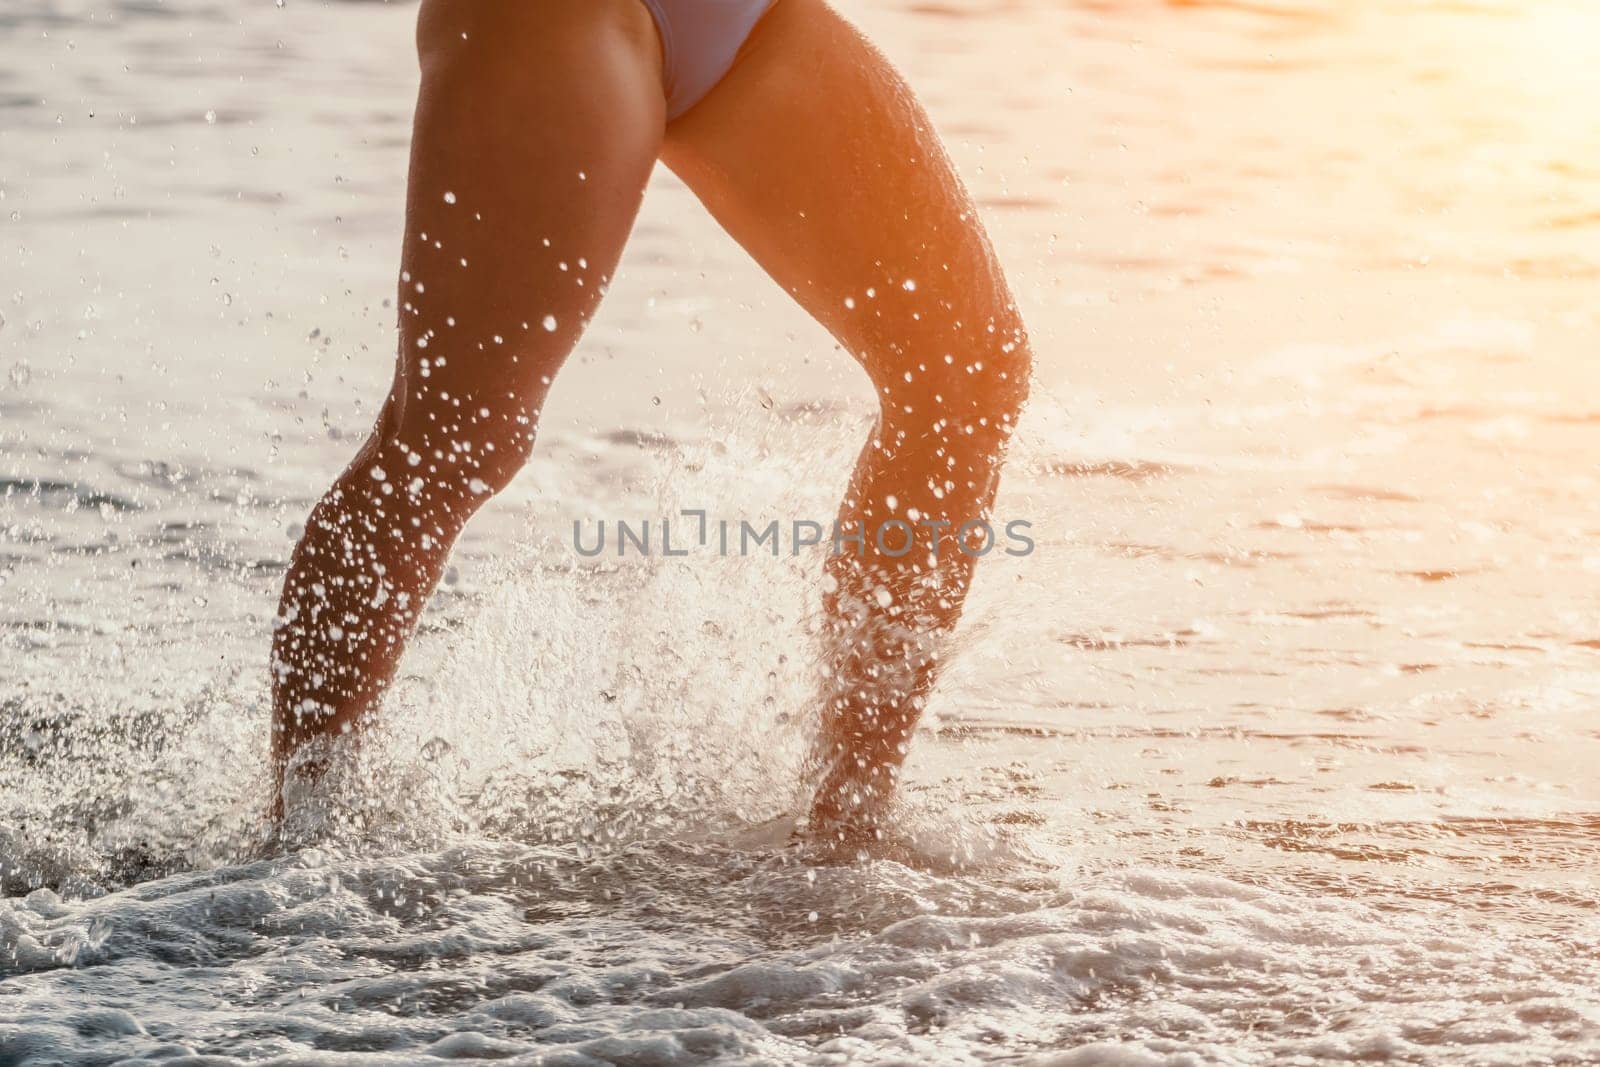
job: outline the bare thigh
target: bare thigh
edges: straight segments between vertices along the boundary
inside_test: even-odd
[[[475,433],[514,448],[493,483],[504,481],[525,452],[517,418],[534,418],[556,371],[597,307],[623,249],[661,143],[664,115],[657,39],[651,18],[639,0],[542,0],[538,3],[486,4],[455,0],[427,0],[419,18],[423,74],[410,172],[401,282],[401,351],[395,398],[399,426],[437,438],[440,426],[468,422],[486,406],[492,422]]]
[[[1022,323],[973,204],[914,94],[880,53],[822,0],[779,0],[752,36],[737,65],[706,99],[669,127],[662,157],[774,279],[862,360],[874,383],[898,396],[931,395],[945,383],[969,386],[1025,378],[1024,353],[1004,358],[1021,341]],[[968,373],[967,365],[987,351],[1003,358],[986,363],[987,375]],[[965,357],[960,365],[943,363],[945,354]]]

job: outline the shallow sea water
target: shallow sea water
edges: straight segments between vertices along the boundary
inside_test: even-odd
[[[266,643],[281,570],[309,505],[364,434],[390,372],[392,283],[414,70],[406,5],[12,0],[0,21],[0,723],[0,1063],[982,1063],[1175,1065],[1327,1062],[1582,1063],[1600,1061],[1600,728],[1600,481],[1592,459],[1600,442],[1600,129],[1592,119],[1600,13],[1581,3],[1045,2],[847,4],[921,91],[986,213],[1034,330],[1042,370],[997,512],[1033,522],[1034,555],[988,560],[912,762],[897,831],[865,858],[790,843],[810,718],[815,558],[579,560],[568,543],[573,519],[658,517],[696,506],[730,518],[828,518],[865,425],[867,394],[854,367],[715,229],[668,173],[659,175],[608,303],[557,385],[536,459],[466,535],[379,731],[326,796],[304,805],[289,848],[263,844]]]

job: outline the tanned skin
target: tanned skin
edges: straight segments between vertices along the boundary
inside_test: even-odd
[[[1026,396],[1032,358],[1022,321],[974,207],[915,96],[882,55],[821,0],[779,0],[753,31],[732,70],[698,105],[668,125],[656,28],[640,0],[543,0],[538,5],[475,0],[423,0],[417,29],[422,78],[414,125],[400,285],[399,355],[393,385],[370,438],[311,514],[285,580],[273,645],[273,764],[279,790],[287,760],[308,740],[356,729],[382,696],[463,526],[527,461],[550,384],[600,303],[658,158],[681,177],[728,232],[863,365],[880,399],[877,422],[861,451],[839,514],[839,529],[868,531],[861,545],[829,557],[824,602],[830,652],[817,751],[820,780],[808,821],[816,834],[854,836],[876,830],[939,665],[943,638],[957,623],[976,559],[955,544],[962,525],[989,518],[1005,445]],[[871,533],[888,518],[907,522],[917,539],[908,553],[898,526],[880,543]]]

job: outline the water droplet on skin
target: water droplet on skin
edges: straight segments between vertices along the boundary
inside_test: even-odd
[[[557,327],[557,321],[554,315],[547,314],[542,321],[543,328],[548,332],[554,332]]]
[[[446,191],[443,195],[444,202],[448,204],[455,204],[457,201],[456,195],[451,191]]]

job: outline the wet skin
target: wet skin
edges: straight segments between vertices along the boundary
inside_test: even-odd
[[[814,833],[857,836],[874,832],[938,668],[941,639],[957,622],[976,558],[955,549],[954,530],[989,515],[1006,441],[1026,395],[1032,359],[1020,317],[971,201],[915,97],[883,56],[821,0],[780,0],[754,30],[734,68],[701,103],[667,125],[656,27],[639,0],[552,0],[536,5],[464,0],[424,0],[417,25],[422,81],[415,117],[400,290],[400,348],[393,385],[370,438],[311,514],[286,578],[273,645],[273,764],[280,789],[286,763],[307,740],[353,730],[380,699],[463,525],[528,459],[549,385],[596,310],[624,246],[657,158],[679,175],[734,238],[864,366],[881,404],[838,513],[841,529],[868,529],[863,548],[828,557],[824,598],[830,662],[816,754],[820,781],[809,817]],[[910,523],[917,541],[905,554],[897,531],[880,546],[869,531],[891,517]]]

